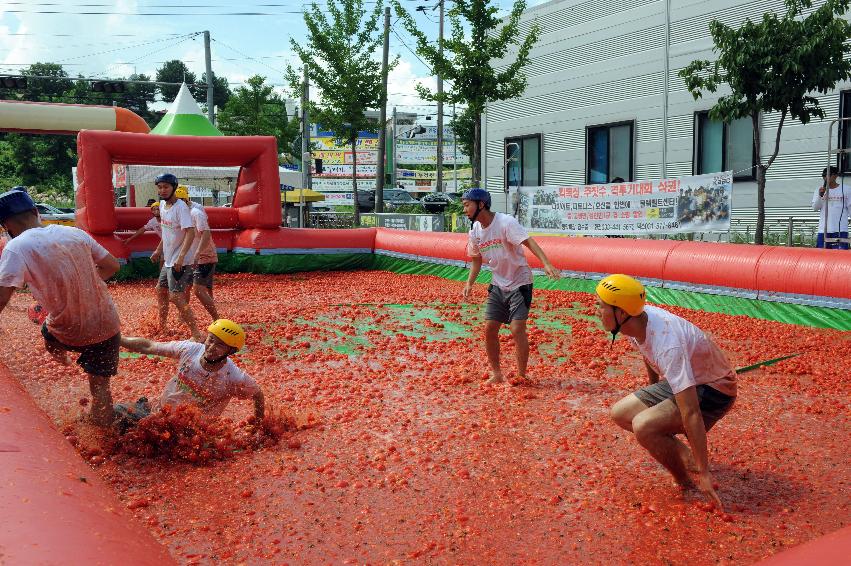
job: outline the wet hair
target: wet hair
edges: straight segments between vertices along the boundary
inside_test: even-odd
[[[148,199],[146,207],[151,207],[156,201],[157,203],[157,199],[156,199],[150,198],[152,199]]]

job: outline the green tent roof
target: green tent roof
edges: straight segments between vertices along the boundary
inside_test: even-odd
[[[204,116],[185,83],[181,85],[179,93],[165,116],[150,133],[157,135],[219,136],[224,135]]]

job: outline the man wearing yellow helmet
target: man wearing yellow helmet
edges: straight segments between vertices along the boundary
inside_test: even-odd
[[[161,237],[162,231],[160,224],[160,205],[159,201],[154,201],[149,207],[153,217],[147,221],[147,223],[138,229],[130,236],[124,240],[125,245],[129,243],[140,236],[147,231],[150,231],[155,233]]]
[[[220,416],[232,397],[253,400],[255,417],[260,421],[264,415],[264,395],[255,380],[238,368],[229,357],[244,347],[246,335],[241,326],[233,321],[221,319],[210,324],[206,339],[203,344],[193,341],[158,342],[136,337],[122,337],[121,346],[129,350],[143,354],[158,355],[178,359],[177,374],[167,384],[160,398],[160,406],[175,406],[187,403],[197,405],[206,415]]]
[[[635,279],[626,275],[616,274],[604,278],[596,288],[598,313],[604,328],[615,337],[620,332],[627,336],[642,355],[648,373],[649,385],[618,401],[611,409],[611,417],[621,427],[633,433],[640,444],[671,473],[677,483],[684,487],[693,486],[688,470],[697,472],[697,486],[721,510],[721,502],[716,492],[708,461],[707,431],[731,409],[737,395],[735,370],[715,343],[694,324],[663,309],[645,304],[646,297],[643,285]],[[677,438],[676,434],[685,434],[692,450]]]
[[[162,266],[157,288],[168,288],[169,299],[177,308],[181,318],[189,328],[193,338],[199,341],[202,337],[196,325],[195,320],[186,300],[185,292],[191,281],[192,268],[192,259],[190,252],[195,235],[194,227],[189,208],[181,199],[181,189],[185,192],[185,188],[178,188],[178,178],[172,174],[163,174],[154,179],[160,197],[161,239],[160,243],[150,258],[155,263],[162,257]],[[166,327],[168,304],[159,306],[160,331],[164,331]]]

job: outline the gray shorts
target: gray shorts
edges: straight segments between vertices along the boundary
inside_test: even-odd
[[[498,321],[507,324],[514,320],[527,320],[532,301],[533,289],[532,284],[528,284],[511,291],[504,291],[495,285],[488,285],[488,296],[485,308],[485,319]]]
[[[193,273],[193,266],[184,266],[180,272],[175,272],[174,267],[163,267],[161,269],[157,287],[166,288],[172,293],[183,293],[191,285]]]
[[[192,280],[192,285],[203,286],[212,289],[216,263],[197,264],[193,269]]]
[[[731,397],[705,384],[696,386],[696,391],[706,430],[708,430],[731,409],[735,401],[735,397]],[[649,408],[669,399],[676,404],[674,393],[666,380],[662,380],[643,388],[633,393]]]

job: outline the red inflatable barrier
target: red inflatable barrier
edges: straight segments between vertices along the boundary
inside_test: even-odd
[[[240,249],[269,250],[296,249],[295,250],[312,248],[374,250],[375,229],[338,230],[300,229],[279,228],[277,229],[258,229],[244,230],[237,233],[234,239],[234,248]]]
[[[0,365],[0,490],[0,512],[3,518],[0,533],[0,562],[7,564],[85,564],[97,565],[132,564],[153,566],[175,564],[168,552],[146,529],[136,523],[94,470],[88,467],[4,366]]]
[[[79,160],[78,164],[77,221],[81,228],[93,234],[112,234],[118,227],[112,182],[112,163],[162,165],[164,169],[171,165],[192,166],[241,166],[233,212],[224,214],[237,214],[239,226],[246,228],[275,228],[280,226],[282,217],[276,141],[273,137],[223,137],[161,136],[92,130],[80,132],[77,139]],[[235,224],[227,227],[236,228]]]
[[[420,256],[439,258],[460,261],[469,261],[466,251],[467,235],[454,233],[440,233],[407,231],[383,228],[377,228],[375,235],[375,249]]]
[[[116,231],[134,231],[143,226],[154,216],[149,207],[121,207],[115,209],[116,225]]]
[[[661,279],[712,286],[729,287],[738,289],[757,290],[756,272],[761,256],[768,250],[767,246],[690,242],[679,242],[668,255]]]
[[[763,561],[759,562],[759,566],[847,566],[851,561],[851,525],[833,532],[770,557]]]
[[[680,243],[667,240],[645,240],[590,238],[543,237],[534,237],[555,266],[562,270],[589,273],[608,273],[617,272],[628,273],[638,277],[662,279],[668,255]],[[542,267],[537,259],[527,250],[526,255],[533,267]]]

